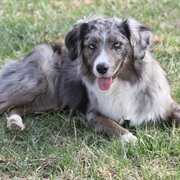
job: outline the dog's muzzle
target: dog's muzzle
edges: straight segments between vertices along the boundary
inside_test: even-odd
[[[109,68],[109,65],[106,63],[100,63],[96,65],[96,70],[98,74],[99,72],[99,76],[100,74],[102,77],[97,78],[98,87],[102,90],[104,91],[109,89],[112,83],[112,77],[103,77],[103,74],[104,75],[108,72]]]

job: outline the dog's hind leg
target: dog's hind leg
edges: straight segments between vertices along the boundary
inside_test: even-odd
[[[25,126],[23,123],[22,117],[26,115],[32,114],[33,112],[33,107],[31,106],[29,106],[33,104],[31,102],[28,107],[27,106],[15,107],[11,109],[9,115],[10,115],[7,119],[7,127],[11,130],[24,130]]]
[[[26,115],[31,114],[35,111],[33,110],[38,110],[38,108],[34,103],[38,96],[38,94],[43,96],[44,94],[44,92],[43,87],[42,89],[40,84],[39,87],[33,90],[33,88],[30,92],[26,92],[26,94],[22,94],[16,97],[11,98],[11,97],[6,101],[1,103],[0,106],[0,114],[8,110],[10,115],[7,119],[7,127],[12,130],[24,130],[25,127],[22,120],[22,117]],[[42,109],[43,111],[43,106]]]
[[[10,112],[10,117],[7,118],[7,127],[10,129],[19,130],[23,130],[25,127],[22,121],[22,119],[20,115],[22,114],[22,108],[14,108],[12,107],[12,103],[11,103],[8,101],[1,103],[0,108],[0,114],[1,114],[5,111],[12,108],[12,110]]]
[[[24,130],[25,127],[22,120],[22,117],[21,117],[24,113],[24,108],[22,107],[18,107],[20,108],[13,108],[10,112],[10,117],[7,118],[7,127],[12,130],[12,129],[15,130]]]

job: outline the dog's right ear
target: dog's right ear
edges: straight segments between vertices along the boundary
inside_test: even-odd
[[[78,23],[80,24],[75,24],[70,30],[66,36],[65,39],[65,44],[68,50],[68,54],[71,61],[73,61],[77,59],[81,53],[82,43],[84,39],[84,38],[89,26],[88,27],[88,23]]]

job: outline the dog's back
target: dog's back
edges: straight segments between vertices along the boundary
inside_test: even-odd
[[[27,56],[21,61],[9,61],[0,72],[0,114],[9,109],[11,110],[10,115],[18,114],[16,115],[21,116],[27,114],[31,114],[37,112],[54,109],[58,109],[62,108],[67,107],[74,110],[77,109],[83,112],[86,110],[87,98],[86,89],[78,76],[77,71],[77,62],[73,63],[68,60],[66,48],[58,44],[44,44],[37,47]],[[13,118],[8,118],[8,127],[12,128],[10,122],[16,123],[16,119],[21,119],[21,117],[13,116]],[[15,124],[15,129],[23,129],[24,125]]]

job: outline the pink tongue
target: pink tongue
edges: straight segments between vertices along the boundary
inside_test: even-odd
[[[101,90],[105,90],[104,91],[109,89],[112,83],[112,77],[104,78],[106,77],[100,77],[102,78],[98,78],[98,85]]]

